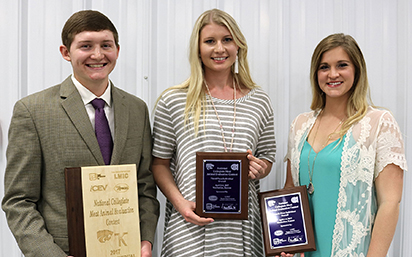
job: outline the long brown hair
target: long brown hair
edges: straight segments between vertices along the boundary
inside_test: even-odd
[[[340,131],[339,132],[341,138],[345,135],[348,129],[355,123],[362,119],[366,114],[368,106],[373,105],[370,97],[370,93],[367,75],[366,63],[361,50],[354,38],[349,35],[339,33],[330,35],[323,39],[316,47],[312,56],[310,72],[310,77],[312,92],[312,97],[311,110],[320,110],[325,107],[326,97],[322,90],[320,88],[318,82],[318,75],[317,75],[323,54],[328,51],[337,47],[341,47],[348,55],[355,68],[355,76],[353,85],[351,89],[346,111],[349,118],[343,123]]]

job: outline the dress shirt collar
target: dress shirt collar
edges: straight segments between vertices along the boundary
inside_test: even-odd
[[[109,107],[111,107],[111,84],[110,79],[108,86],[103,94],[99,97],[98,97],[94,94],[88,89],[84,86],[75,78],[73,74],[72,74],[71,78],[79,93],[85,106],[86,105],[90,103],[90,102],[96,98],[100,98],[104,100]]]

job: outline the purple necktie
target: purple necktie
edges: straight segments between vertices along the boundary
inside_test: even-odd
[[[109,125],[104,111],[105,101],[102,99],[95,98],[91,103],[95,109],[95,132],[105,164],[107,165],[110,164],[111,156],[112,155],[113,143]]]

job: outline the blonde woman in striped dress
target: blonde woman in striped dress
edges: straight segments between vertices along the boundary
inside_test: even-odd
[[[162,256],[168,257],[187,256],[244,256],[263,257],[262,237],[257,194],[260,189],[259,180],[267,176],[271,169],[276,150],[274,132],[273,111],[269,97],[251,80],[247,59],[247,47],[245,39],[234,19],[229,14],[216,9],[204,12],[196,21],[190,41],[190,53],[191,75],[184,83],[167,89],[159,98],[156,107],[153,132],[154,142],[152,169],[157,185],[167,198]],[[198,216],[195,212],[196,155],[198,151],[207,152],[249,152],[249,204],[248,220],[215,220]]]

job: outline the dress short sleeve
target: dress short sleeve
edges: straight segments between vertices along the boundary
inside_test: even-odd
[[[171,159],[175,150],[176,142],[176,137],[175,132],[171,118],[169,109],[163,97],[158,101],[156,108],[154,116],[153,135],[153,146],[152,155],[155,157],[165,159]]]

